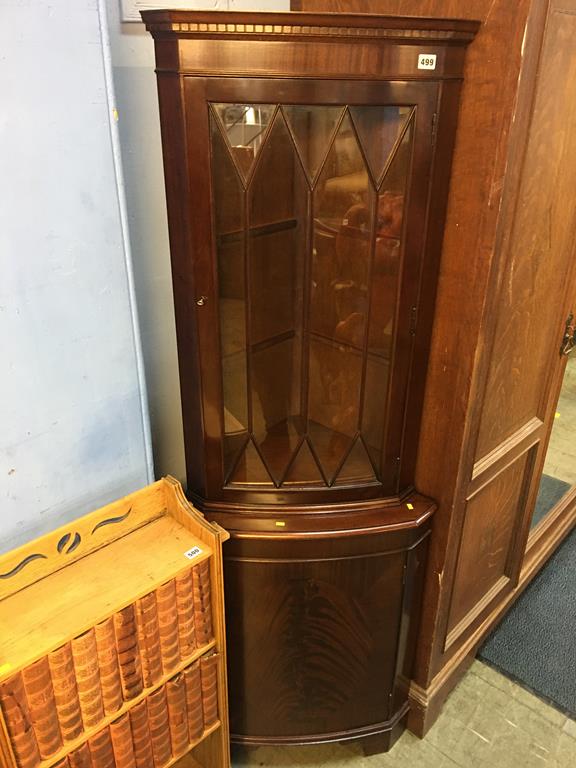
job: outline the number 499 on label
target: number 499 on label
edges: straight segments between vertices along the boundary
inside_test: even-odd
[[[418,61],[418,69],[430,70],[434,70],[436,68],[437,54],[419,54]]]

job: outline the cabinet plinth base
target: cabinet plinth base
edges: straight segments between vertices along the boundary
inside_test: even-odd
[[[346,732],[310,735],[297,737],[254,737],[231,734],[231,744],[238,755],[244,750],[255,749],[262,746],[284,747],[299,746],[309,746],[346,741],[355,741],[360,743],[365,756],[386,752],[391,748],[405,729],[409,706],[408,704],[404,704],[391,720],[368,727]]]

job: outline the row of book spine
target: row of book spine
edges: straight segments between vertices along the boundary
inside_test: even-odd
[[[75,740],[86,730],[96,727],[104,718],[117,712],[124,704],[160,682],[198,649],[209,643],[213,637],[210,588],[210,562],[206,560],[182,573],[96,626],[0,684],[0,704],[12,746],[19,768],[33,768],[56,753],[68,742]]]
[[[53,768],[164,768],[173,758],[177,758],[186,753],[192,744],[199,740],[205,730],[218,721],[217,688],[217,654],[212,654],[196,662],[139,703],[56,764]]]

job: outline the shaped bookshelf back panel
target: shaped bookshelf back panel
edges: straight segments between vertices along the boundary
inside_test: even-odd
[[[110,504],[19,548],[0,557],[0,600],[7,596],[76,561],[165,513],[165,488],[160,481],[150,486],[146,494],[138,493],[132,494]]]

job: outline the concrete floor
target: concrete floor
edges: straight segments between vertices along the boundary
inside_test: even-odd
[[[359,747],[353,743],[305,747],[261,748],[233,756],[232,765],[236,768],[263,766],[275,768],[342,768],[465,768],[576,768],[576,723],[483,663],[476,660],[470,670],[449,698],[440,717],[425,739],[420,740],[407,731],[388,754],[365,757]]]

